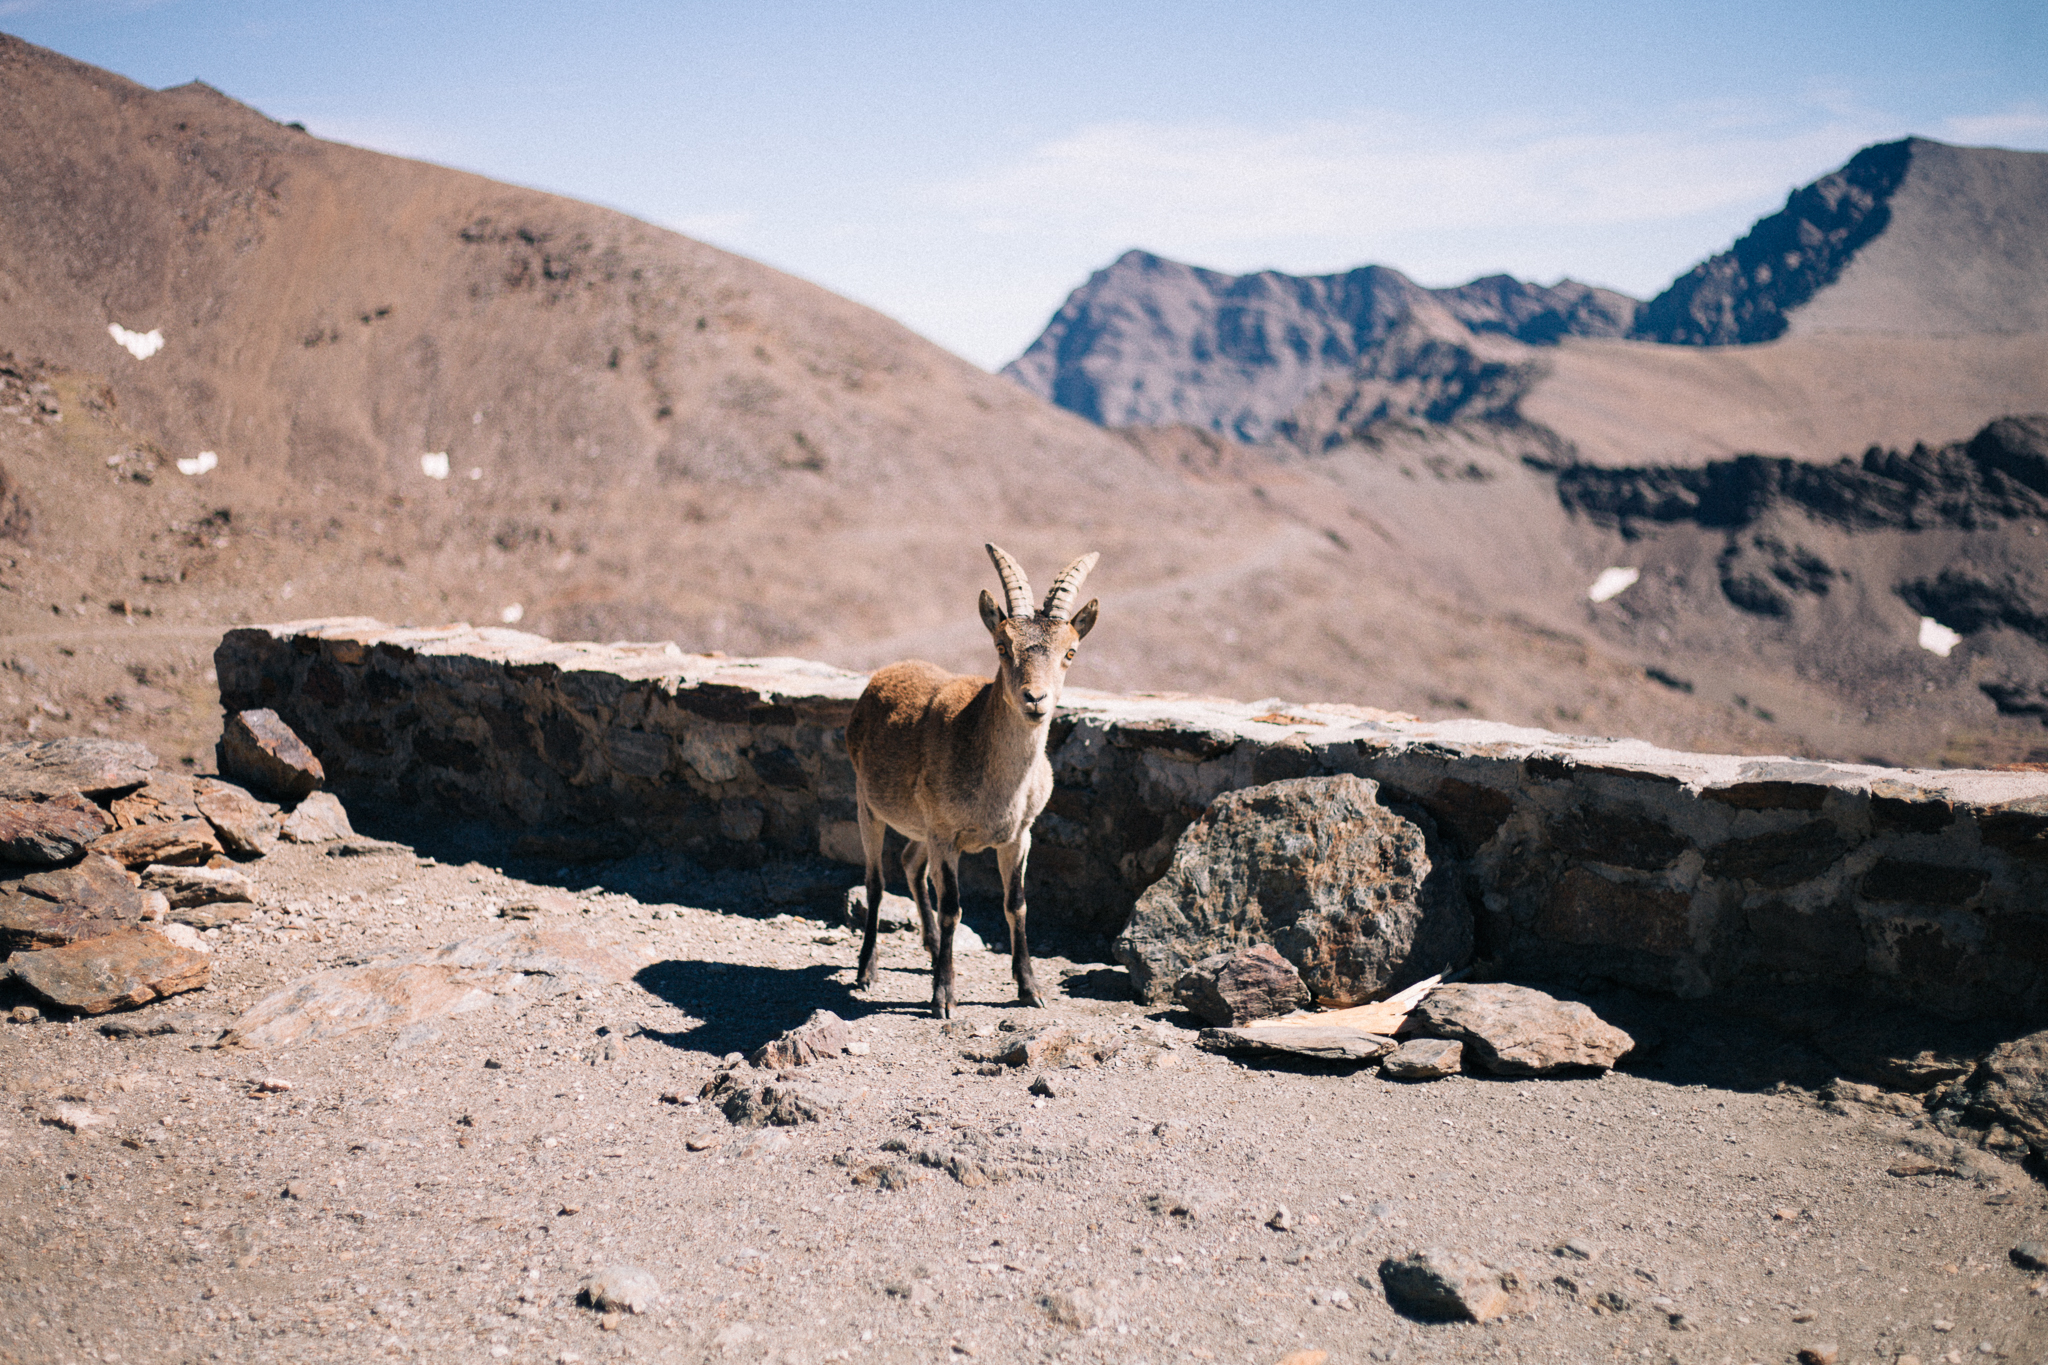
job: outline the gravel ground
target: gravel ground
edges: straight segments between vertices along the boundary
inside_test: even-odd
[[[1048,1009],[1017,1008],[1003,956],[964,953],[954,1023],[927,1018],[928,976],[914,934],[889,934],[873,999],[850,992],[856,942],[820,917],[692,908],[588,888],[548,914],[641,942],[654,962],[634,983],[266,1054],[208,1049],[204,1032],[110,1039],[90,1020],[0,1025],[0,1361],[790,1360],[1316,1361],[1790,1361],[1801,1348],[1836,1342],[1840,1361],[2048,1359],[2048,1287],[2010,1262],[2009,1248],[2048,1233],[2043,1186],[2028,1170],[1987,1156],[1980,1180],[1886,1174],[1920,1121],[1905,1102],[1820,1105],[1808,1090],[1815,1060],[1785,1040],[1672,1012],[1640,1068],[1595,1078],[1395,1084],[1367,1072],[1247,1067],[1194,1050],[1188,1016],[1129,1004],[1120,968],[1045,958]],[[534,889],[482,864],[434,862],[403,848],[352,858],[289,846],[254,866],[264,905],[253,928],[218,933],[213,986],[127,1018],[227,1016],[318,967],[490,931],[497,908]],[[842,1014],[867,1051],[806,1068],[801,1078],[844,1096],[842,1114],[792,1128],[741,1131],[696,1095],[728,1054],[763,1042],[818,1007]],[[1524,1272],[1527,1312],[1485,1325],[1415,1323],[1389,1309],[1375,1271],[1383,1256],[1454,1245]],[[964,1058],[1015,1031],[1057,1022],[1117,1046],[1102,1064],[1036,1077]],[[646,1313],[603,1314],[576,1302],[586,1277],[620,1264],[651,1272],[662,1294]],[[82,1108],[101,1119],[70,1131],[51,1120]]]

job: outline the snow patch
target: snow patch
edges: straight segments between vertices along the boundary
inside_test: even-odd
[[[218,466],[218,455],[212,451],[201,451],[195,457],[177,459],[175,463],[180,473],[189,476],[201,476]]]
[[[1602,571],[1588,590],[1588,599],[1595,603],[1605,602],[1615,597],[1636,583],[1641,575],[1636,567],[1609,567]]]
[[[1953,649],[1962,639],[1961,634],[1941,624],[1931,617],[1920,617],[1917,643],[1921,648],[1947,658]]]
[[[147,333],[133,332],[115,323],[110,323],[108,328],[109,334],[116,344],[127,350],[138,360],[146,360],[158,352],[165,343],[161,330],[153,329]]]
[[[518,623],[523,617],[524,613],[523,605],[519,603],[513,603],[503,608],[500,613],[501,622],[509,625]]]
[[[420,464],[422,471],[427,477],[439,480],[446,480],[450,473],[450,464],[449,455],[445,452],[423,453],[420,458]]]

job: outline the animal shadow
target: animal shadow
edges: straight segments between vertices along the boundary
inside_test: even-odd
[[[849,1021],[877,1014],[925,1014],[928,1008],[918,1002],[868,1001],[834,978],[846,964],[817,963],[799,969],[672,959],[643,967],[633,981],[657,998],[703,1022],[678,1030],[643,1029],[641,1034],[680,1050],[720,1057],[733,1052],[747,1053],[803,1022],[816,1009],[827,1009]]]

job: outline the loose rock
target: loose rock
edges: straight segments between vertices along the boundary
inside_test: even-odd
[[[2037,1242],[2028,1242],[2015,1245],[2008,1254],[2014,1265],[2023,1270],[2034,1272],[2048,1271],[2048,1244]]]
[[[1799,1365],[1835,1365],[1839,1355],[1839,1348],[1837,1343],[1830,1341],[1810,1344],[1802,1347],[1796,1352]]]
[[[1305,1008],[1310,1002],[1309,991],[1294,966],[1269,944],[1262,943],[1203,959],[1183,973],[1174,987],[1176,1000],[1211,1025],[1236,1027],[1257,1020]]]
[[[1378,804],[1376,783],[1343,775],[1289,780],[1222,793],[1181,836],[1168,872],[1139,898],[1114,953],[1130,970],[1136,995],[1149,1002],[1162,1003],[1192,963],[1235,948],[1268,941],[1296,967],[1313,996],[1343,1006],[1371,999],[1400,979],[1415,979],[1464,960],[1473,946],[1471,906],[1444,872],[1433,875],[1422,829]]]
[[[175,822],[138,825],[102,836],[91,844],[92,851],[106,855],[130,869],[139,870],[151,864],[180,865],[199,865],[224,852],[207,820],[196,817]]]
[[[844,1110],[844,1098],[836,1092],[822,1087],[780,1081],[748,1084],[728,1070],[715,1076],[700,1090],[700,1097],[718,1106],[730,1122],[742,1127],[789,1126],[820,1121]]]
[[[1409,1017],[1408,1030],[1421,1036],[1458,1040],[1467,1044],[1469,1058],[1488,1071],[1508,1075],[1534,1075],[1579,1068],[1609,1069],[1635,1045],[1629,1034],[1602,1021],[1586,1005],[1558,1000],[1532,988],[1505,984],[1456,984],[1439,987],[1422,1000]]]
[[[15,954],[7,960],[15,979],[44,1002],[94,1016],[205,986],[211,974],[208,955],[182,947],[147,929],[130,929],[62,947]]]
[[[756,1049],[747,1059],[756,1067],[774,1069],[805,1065],[839,1055],[850,1040],[845,1022],[833,1012],[821,1009],[814,1012],[803,1024]]]
[[[194,799],[199,812],[214,828],[224,848],[232,855],[243,858],[261,857],[267,850],[269,841],[277,836],[276,808],[261,802],[238,786],[217,779],[199,778],[193,781]]]
[[[170,907],[181,909],[222,902],[252,903],[254,899],[254,884],[246,874],[232,868],[178,867],[152,863],[143,870],[143,888],[162,892]]]
[[[354,834],[340,800],[328,792],[314,792],[304,798],[280,825],[281,836],[292,842],[309,844],[348,839]]]
[[[1434,1248],[1414,1251],[1404,1257],[1383,1259],[1378,1272],[1390,1306],[1403,1314],[1428,1320],[1467,1320],[1484,1323],[1507,1314],[1514,1305],[1510,1293],[1512,1273],[1491,1265],[1467,1250]]]
[[[880,903],[878,932],[895,932],[919,927],[919,919],[914,902],[907,897],[885,892]],[[864,931],[867,915],[866,893],[863,886],[848,888],[844,904],[844,914],[847,923],[856,929]]]
[[[274,711],[266,708],[242,711],[228,718],[216,750],[221,775],[280,802],[299,800],[314,792],[324,782],[325,772],[318,758]]]
[[[175,823],[182,820],[200,818],[192,780],[180,774],[159,774],[141,789],[111,802],[110,809],[116,829],[128,829],[147,824]]]
[[[94,840],[111,831],[112,822],[98,806],[78,793],[68,793],[42,801],[21,801],[0,799],[0,861],[37,865],[49,865],[65,862],[79,855]]]
[[[1050,1292],[1039,1299],[1039,1304],[1056,1324],[1078,1331],[1103,1326],[1108,1318],[1105,1309],[1099,1298],[1092,1292],[1082,1289],[1063,1289]]]
[[[1327,1061],[1364,1064],[1377,1060],[1395,1049],[1396,1041],[1353,1028],[1315,1028],[1311,1027],[1261,1028],[1250,1027],[1229,1029],[1215,1028],[1201,1030],[1195,1045],[1206,1051],[1244,1056],[1294,1056]]]
[[[71,738],[47,741],[26,741],[0,746],[0,799],[39,801],[77,792],[91,797],[128,790],[148,782],[159,760],[146,746],[138,743],[92,738]]]
[[[1087,1068],[1096,1066],[1121,1052],[1124,1040],[1110,1034],[1085,1034],[1066,1026],[1054,1026],[1019,1035],[1008,1041],[1000,1040],[988,1046],[962,1049],[968,1059],[1028,1069]]]
[[[1971,1107],[1985,1112],[2023,1139],[2036,1154],[2048,1159],[2048,1029],[2004,1043],[1992,1051],[1967,1081],[1967,1095]]]
[[[649,1312],[656,1306],[661,1291],[659,1283],[651,1273],[637,1266],[617,1265],[602,1269],[585,1281],[581,1287],[579,1298],[588,1305],[602,1312],[629,1312],[637,1315]]]
[[[0,950],[61,946],[140,925],[154,909],[148,896],[132,882],[118,863],[98,853],[89,853],[75,866],[23,877],[12,893],[0,895]]]
[[[1411,1039],[1389,1054],[1382,1063],[1382,1075],[1398,1080],[1433,1080],[1457,1074],[1462,1070],[1464,1045],[1457,1041],[1438,1039]]]

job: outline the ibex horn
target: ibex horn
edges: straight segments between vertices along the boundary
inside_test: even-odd
[[[992,543],[986,543],[985,548],[998,571],[1005,591],[1007,614],[1013,617],[1029,617],[1032,613],[1032,593],[1025,572],[1008,553]]]
[[[1059,575],[1046,597],[1040,614],[1048,619],[1062,621],[1069,619],[1082,583],[1099,559],[1099,552],[1090,552],[1069,564]]]

